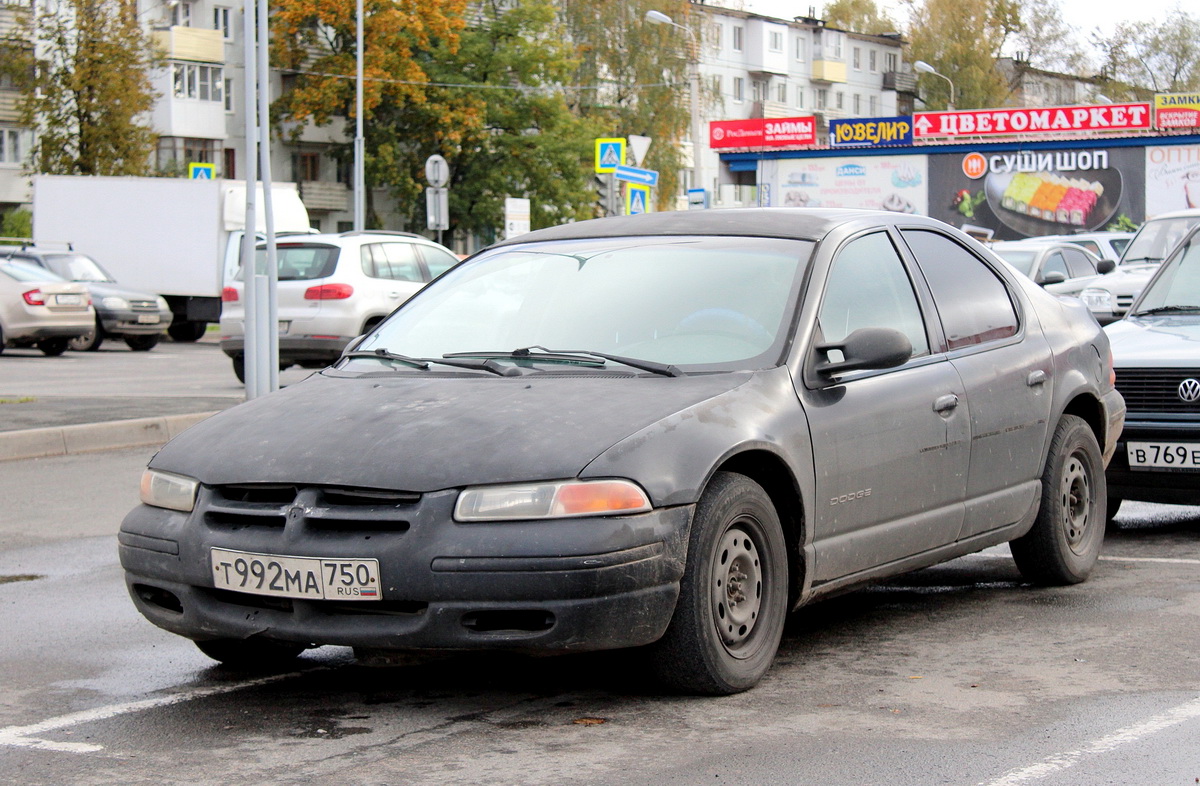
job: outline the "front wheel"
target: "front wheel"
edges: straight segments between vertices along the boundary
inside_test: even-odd
[[[208,657],[232,667],[244,669],[273,669],[287,666],[307,648],[303,645],[299,644],[258,639],[216,639],[195,642],[196,646]]]
[[[788,568],[785,540],[776,508],[762,487],[744,475],[723,472],[716,475],[698,503],[691,530],[687,562],[675,613],[663,638],[650,648],[651,664],[659,681],[681,692],[709,695],[728,695],[752,688],[770,668],[780,641],[787,612]]]
[[[124,341],[132,351],[148,351],[154,348],[159,342],[160,338],[160,334],[151,334],[147,335],[128,335],[124,337]]]
[[[1102,547],[1105,529],[1107,492],[1102,455],[1095,435],[1086,422],[1076,416],[1064,415],[1055,431],[1043,473],[1041,508],[1032,529],[1025,535],[1010,543],[1010,550],[1023,576],[1035,583],[1045,585],[1067,585],[1085,581],[1098,559]]]

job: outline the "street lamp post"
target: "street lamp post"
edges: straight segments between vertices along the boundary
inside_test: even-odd
[[[931,74],[939,77],[947,81],[949,88],[949,97],[948,110],[954,110],[955,98],[955,89],[954,84],[949,78],[935,70],[931,65],[922,60],[918,60],[913,63],[913,69],[918,72]]]
[[[665,24],[684,30],[689,38],[689,51],[688,55],[689,69],[691,133],[692,139],[692,188],[704,188],[703,170],[701,155],[701,125],[699,93],[700,89],[699,48],[697,40],[691,28],[674,22],[670,16],[656,10],[648,10],[645,15],[646,21],[655,24]]]

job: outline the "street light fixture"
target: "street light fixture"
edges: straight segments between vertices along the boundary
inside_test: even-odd
[[[948,108],[950,110],[954,110],[955,98],[955,92],[954,83],[947,77],[939,72],[926,62],[921,60],[918,60],[913,63],[913,69],[918,72],[931,74],[939,77],[947,81],[950,90]]]
[[[692,188],[704,188],[701,159],[701,123],[699,101],[700,75],[699,66],[699,47],[694,33],[690,27],[676,23],[668,15],[656,10],[648,10],[644,16],[645,20],[653,24],[666,24],[683,30],[688,34],[690,44],[688,53],[690,94],[690,110],[693,166],[692,170]]]

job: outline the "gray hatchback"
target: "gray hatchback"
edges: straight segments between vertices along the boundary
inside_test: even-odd
[[[1115,390],[1107,338],[1081,303],[1054,297],[1003,265],[965,234],[932,219],[886,212],[792,209],[671,212],[585,222],[529,233],[492,247],[447,272],[347,349],[338,363],[300,383],[213,416],[171,441],[149,462],[137,506],[121,524],[120,555],[133,601],[147,618],[228,664],[284,661],[317,644],[351,645],[360,651],[494,648],[549,652],[637,647],[663,683],[691,693],[726,694],[752,687],[771,666],[789,610],[848,588],[1008,542],[1019,568],[1034,583],[1083,582],[1096,562],[1105,532],[1105,466],[1121,430],[1125,406]]]

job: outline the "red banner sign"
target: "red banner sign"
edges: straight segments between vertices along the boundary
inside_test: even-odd
[[[786,118],[758,118],[742,120],[710,121],[709,126],[709,144],[712,149],[745,148],[779,148],[809,146],[816,144],[816,119],[811,116]]]
[[[1145,130],[1151,128],[1152,116],[1150,103],[1130,103],[1087,106],[1006,108],[962,111],[915,113],[913,125],[913,135],[915,139],[958,137],[1047,135],[1076,132]]]

